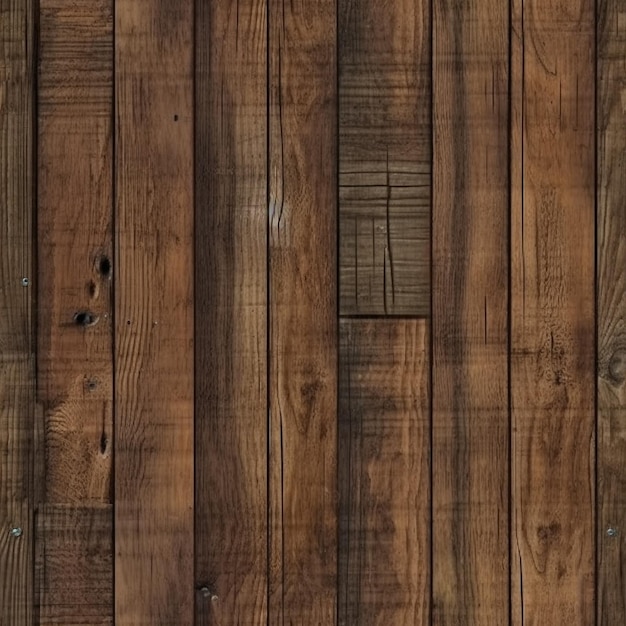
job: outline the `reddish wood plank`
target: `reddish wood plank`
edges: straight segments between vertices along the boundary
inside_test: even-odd
[[[594,2],[586,0],[565,3],[516,0],[513,6],[514,46],[513,102],[515,106],[512,159],[512,329],[511,364],[513,484],[512,560],[513,624],[594,624],[594,398],[595,392],[594,297]]]
[[[196,598],[197,624],[265,625],[267,621],[267,165],[267,112],[266,3],[258,0],[234,0],[227,2],[198,1],[196,7],[196,209],[195,232],[196,247],[196,304],[198,315],[195,334],[196,356],[196,583],[200,590]]]
[[[623,270],[626,259],[625,237],[626,229],[626,168],[623,156],[626,149],[624,127],[626,108],[624,85],[626,81],[626,4],[621,0],[601,0],[597,5],[598,32],[597,117],[598,138],[597,207],[597,256],[598,410],[597,459],[598,517],[597,539],[598,553],[598,578],[597,582],[598,608],[597,623],[603,626],[626,623],[626,547],[623,542],[626,529],[626,317],[626,279]]]
[[[0,192],[0,615],[0,624],[15,626],[30,626],[33,622],[33,542],[32,521],[33,499],[32,453],[35,389],[34,328],[32,323],[33,263],[32,231],[33,195],[33,110],[34,62],[33,55],[34,3],[29,0],[19,2],[0,0]]]
[[[340,311],[344,314],[381,314],[428,315],[430,310],[430,206],[431,202],[430,21],[430,2],[409,0],[338,0],[339,110]]]
[[[117,0],[115,13],[116,165],[116,200],[115,403],[116,426],[115,449],[115,622],[118,626],[191,625],[194,618],[194,546],[193,405],[194,371],[193,336],[194,321],[193,288],[193,1]]]
[[[336,6],[334,0],[324,0],[314,3],[296,3],[274,0],[270,1],[270,142],[269,146],[270,294],[270,605],[269,624],[334,624],[336,620],[336,553],[337,549],[336,480],[337,365],[336,225]]]
[[[509,4],[494,0],[477,3],[443,0],[434,2],[433,100],[434,114],[433,227],[433,451],[433,624],[502,625],[509,620],[508,498],[509,494],[509,425],[507,384],[508,312],[508,213],[509,209],[508,140]]]
[[[388,320],[366,321],[344,320],[341,324],[340,362],[339,461],[340,522],[339,543],[339,624],[361,626],[391,624],[398,626],[428,625],[430,621],[430,511],[428,371],[428,326],[424,320],[395,321]]]

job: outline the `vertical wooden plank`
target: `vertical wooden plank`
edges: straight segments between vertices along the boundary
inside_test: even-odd
[[[195,338],[196,362],[196,547],[197,623],[202,624],[267,624],[267,137],[267,14],[264,0],[234,0],[226,3],[201,0],[196,3],[196,181],[195,261],[197,321]]]
[[[622,0],[599,0],[597,17],[598,25],[597,126],[598,130],[597,215],[597,249],[598,423],[597,465],[598,471],[598,579],[597,583],[598,605],[597,623],[603,626],[626,623],[626,554],[624,542],[626,527],[626,279],[623,270],[626,259],[626,214],[624,210],[626,198],[626,137],[624,130],[626,115],[626,3]]]
[[[508,498],[509,494],[509,427],[507,381],[508,315],[508,134],[509,4],[494,0],[477,3],[443,0],[434,4],[433,93],[434,100],[433,307],[433,624],[507,624],[509,617]]]
[[[115,500],[115,621],[117,626],[190,625],[194,618],[194,535],[193,416],[194,364],[193,341],[194,316],[193,295],[193,1],[117,0],[115,25],[116,151],[116,328],[115,383],[116,387]]]
[[[514,624],[594,624],[594,378],[595,374],[594,323],[594,1],[585,0],[568,3],[528,0],[515,3],[514,25],[521,37],[522,71],[514,77],[522,82],[522,113],[515,118],[516,149],[512,154],[514,199],[512,219],[512,307],[511,385],[513,428],[513,562]]]
[[[311,3],[294,3],[272,0],[269,6],[270,44],[270,177],[269,181],[270,263],[270,624],[334,624],[336,620],[336,557],[337,539],[336,490],[337,348],[336,237],[336,6],[334,0]]]
[[[33,3],[29,0],[22,1],[0,0],[0,186],[0,623],[15,626],[30,626],[33,622],[33,543],[32,520],[33,503],[32,456],[34,400],[34,338],[31,318],[33,277],[32,220],[33,198],[32,144],[33,108]]]
[[[55,624],[61,626],[82,626],[86,624],[113,625],[112,615],[113,597],[113,552],[111,526],[112,505],[108,504],[86,506],[42,504],[39,508],[37,518],[37,529],[36,582],[39,595],[39,624]]]
[[[77,0],[71,3],[60,0],[41,0],[39,4],[38,143],[38,399],[44,412],[43,445],[44,469],[41,499],[49,505],[74,506],[89,513],[89,506],[100,507],[111,502],[112,392],[111,256],[112,252],[112,1]],[[36,600],[40,624],[112,622],[112,603],[88,606],[94,599],[76,578],[47,562],[55,550],[45,542],[57,540],[46,532],[37,536],[38,567],[49,572],[47,584],[52,588],[64,587],[72,603],[61,609],[56,598],[39,588]],[[67,545],[67,562],[94,548],[77,540]],[[98,569],[100,587],[110,588],[113,572],[111,567]],[[100,523],[111,532],[112,519],[103,515]],[[38,519],[38,529],[48,522]]]
[[[339,624],[343,626],[390,624],[397,626],[429,625],[430,621],[430,511],[428,373],[428,324],[422,320],[387,320],[367,321],[345,320],[341,322],[340,364],[339,459],[340,530],[339,535]]]
[[[431,197],[430,50],[430,17],[428,0],[390,0],[384,3],[373,0],[338,0],[339,110],[340,309],[342,314],[380,314],[429,315],[430,306],[430,201]]]

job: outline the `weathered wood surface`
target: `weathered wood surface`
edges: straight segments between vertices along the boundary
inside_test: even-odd
[[[344,320],[341,324],[340,360],[339,461],[340,528],[339,532],[338,623],[342,626],[390,624],[401,626],[429,625],[430,621],[430,461],[428,381],[429,366],[428,327],[424,320]]]
[[[115,9],[116,182],[115,353],[115,622],[117,626],[181,626],[193,623],[194,615],[194,305],[193,226],[194,218],[193,3],[164,0],[117,0]]]
[[[427,0],[393,0],[382,3],[375,0],[338,0],[339,144],[340,282],[340,309],[342,314],[363,315],[377,314],[428,315],[430,306],[431,111],[430,4]]]
[[[234,0],[230,2],[197,1],[196,7],[196,206],[195,229],[196,325],[195,329],[196,369],[196,571],[197,579],[196,618],[199,624],[265,625],[267,621],[267,211],[267,122],[266,5],[258,0]]]
[[[511,362],[512,432],[512,580],[513,624],[594,624],[594,436],[595,358],[594,323],[594,3],[590,0],[565,3],[516,0],[513,5],[514,42],[512,171]]]
[[[33,287],[35,280],[33,273],[33,151],[34,27],[34,3],[29,0],[19,2],[0,0],[0,161],[0,624],[15,626],[31,626],[33,622],[33,539],[32,517],[34,496],[32,466],[35,364],[34,327],[32,319]],[[22,534],[18,536],[11,530],[19,528]]]
[[[460,3],[455,0],[434,2],[433,100],[434,114],[433,196],[433,333],[432,394],[433,426],[432,474],[433,520],[433,624],[507,624],[509,614],[508,500],[509,496],[509,423],[507,382],[508,314],[509,112],[509,4],[494,0],[477,3]]]
[[[270,0],[270,124],[269,133],[270,321],[270,457],[269,461],[270,529],[270,574],[269,624],[332,624],[336,623],[337,567],[336,423],[337,418],[336,155],[336,1],[330,0],[312,3],[293,3]]]

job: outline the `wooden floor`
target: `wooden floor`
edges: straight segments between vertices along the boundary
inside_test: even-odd
[[[238,626],[623,626],[626,622],[626,0],[0,0],[0,626]]]

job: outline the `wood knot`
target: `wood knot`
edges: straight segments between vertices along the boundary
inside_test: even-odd
[[[101,275],[108,278],[110,276],[112,267],[110,259],[106,255],[102,255],[99,260],[98,265],[98,270]]]
[[[98,321],[98,316],[89,311],[79,311],[74,314],[73,320],[76,325],[83,327],[87,327],[95,325]]]
[[[620,348],[614,352],[609,361],[608,367],[609,375],[614,382],[621,384],[626,380],[626,349]]]
[[[555,522],[548,525],[542,525],[537,528],[537,536],[541,543],[551,543],[555,541],[559,536],[561,532],[561,525]]]

